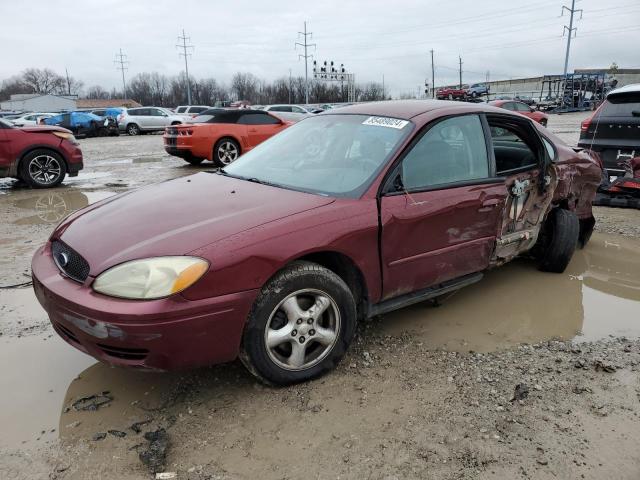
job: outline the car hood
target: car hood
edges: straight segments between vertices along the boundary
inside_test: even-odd
[[[19,127],[22,131],[34,133],[52,132],[55,131],[67,133],[73,133],[69,130],[61,127],[48,125],[27,125]]]
[[[292,215],[332,203],[336,199],[259,184],[205,172],[150,186],[101,201],[71,215],[57,227],[51,239],[59,239],[75,250],[87,260],[91,268],[90,275],[94,276],[116,264],[135,259],[166,255],[181,255],[240,232]]]

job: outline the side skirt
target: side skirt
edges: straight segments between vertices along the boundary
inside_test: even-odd
[[[370,318],[434,298],[457,290],[477,282],[482,279],[484,273],[476,273],[467,275],[421,290],[393,298],[370,306],[368,313]]]

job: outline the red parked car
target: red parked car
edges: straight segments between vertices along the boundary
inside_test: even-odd
[[[71,345],[107,363],[164,370],[227,362],[239,357],[254,375],[272,384],[287,384],[319,376],[334,367],[344,355],[355,333],[356,321],[445,294],[480,280],[484,272],[527,252],[536,256],[543,271],[563,272],[577,244],[587,243],[594,225],[591,204],[602,175],[599,160],[587,151],[576,151],[527,118],[488,105],[431,101],[397,101],[353,105],[305,119],[267,140],[219,172],[203,172],[103,200],[67,217],[34,256],[32,266],[34,288],[56,331]]]
[[[83,167],[83,160],[82,153],[73,135],[70,131],[63,128],[52,126],[15,127],[8,122],[0,118],[0,177],[11,177],[21,179],[33,188],[44,188],[56,186],[62,182],[66,175],[76,176]]]
[[[514,100],[495,100],[488,103],[491,105],[508,110],[513,111],[525,116],[546,127],[548,122],[548,115],[533,108],[526,104],[526,103]]]
[[[466,87],[462,88],[449,87],[445,87],[440,89],[436,93],[436,98],[441,100],[450,99],[448,100],[460,99],[465,99],[468,95],[468,91]]]

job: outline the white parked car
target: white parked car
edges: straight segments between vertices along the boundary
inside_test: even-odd
[[[266,111],[275,112],[288,112],[306,114],[312,114],[319,113],[323,110],[309,106],[292,105],[282,104],[278,105],[271,105],[263,107],[262,110]]]
[[[139,107],[135,108],[124,109],[117,119],[119,129],[130,135],[137,135],[145,132],[162,131],[168,126],[184,123],[185,117],[176,114],[165,108],[157,107]]]
[[[28,126],[34,126],[39,124],[40,119],[48,118],[56,115],[52,113],[31,113],[27,113],[20,116],[11,120],[14,125],[19,127]]]
[[[175,109],[175,113],[182,116],[186,118],[192,118],[213,107],[201,105],[185,105],[183,106],[179,106]]]

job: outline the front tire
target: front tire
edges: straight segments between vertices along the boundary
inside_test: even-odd
[[[67,170],[65,161],[59,154],[53,151],[45,149],[37,149],[26,154],[20,162],[20,178],[33,188],[50,188],[58,185],[63,181]]]
[[[558,208],[552,211],[545,222],[540,255],[540,270],[549,272],[560,273],[564,272],[570,261],[577,246],[580,234],[580,224],[576,215],[569,211]]]
[[[234,140],[230,138],[223,138],[216,143],[213,150],[213,162],[219,167],[224,167],[235,161],[240,156],[241,152],[239,144]]]
[[[356,304],[350,289],[342,279],[333,272],[317,264],[298,260],[282,270],[263,287],[251,310],[243,336],[240,358],[249,371],[263,382],[275,385],[286,385],[316,378],[333,369],[343,357],[353,338],[356,326]]]

